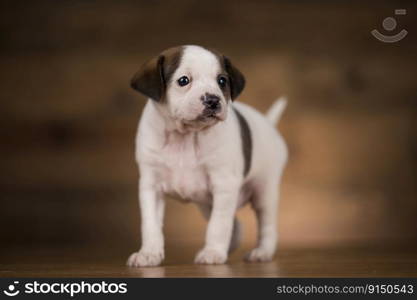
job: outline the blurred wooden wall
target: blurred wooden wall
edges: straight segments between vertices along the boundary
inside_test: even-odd
[[[290,161],[284,177],[280,215],[281,245],[294,246],[328,245],[379,242],[392,244],[417,240],[417,141],[417,84],[416,4],[412,2],[377,2],[349,4],[341,2],[213,1],[42,1],[30,2],[0,1],[0,63],[0,110],[1,172],[0,247],[4,252],[15,246],[44,245],[97,245],[130,249],[139,245],[139,226],[137,198],[137,170],[134,160],[134,134],[145,99],[130,89],[128,82],[141,63],[165,48],[180,44],[199,44],[215,48],[229,55],[247,76],[248,86],[239,99],[263,111],[281,94],[289,96],[289,107],[279,126],[289,145]],[[195,208],[170,201],[166,226],[168,248],[181,240],[202,241],[205,223]],[[374,39],[369,33],[397,8],[407,8],[407,16],[397,16],[398,26],[409,30],[409,35],[397,44],[384,44]],[[254,242],[254,220],[248,208],[239,213],[246,226],[246,242]]]

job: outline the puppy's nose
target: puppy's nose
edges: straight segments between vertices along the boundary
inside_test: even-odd
[[[216,95],[207,93],[206,92],[205,96],[202,96],[203,103],[206,108],[212,110],[212,111],[216,111],[220,110],[220,97]]]

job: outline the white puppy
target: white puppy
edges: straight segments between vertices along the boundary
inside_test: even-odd
[[[265,116],[245,104],[234,101],[244,88],[245,82],[244,76],[225,56],[198,46],[181,46],[167,50],[143,65],[133,78],[131,84],[133,88],[150,98],[145,107],[138,128],[136,142],[136,158],[140,169],[139,196],[141,219],[142,245],[140,250],[129,257],[127,264],[131,266],[157,266],[164,260],[164,238],[162,229],[164,212],[164,195],[172,195],[197,204],[208,221],[205,245],[196,255],[195,262],[205,264],[221,264],[226,262],[229,252],[238,246],[240,226],[235,216],[237,209],[249,201],[255,211],[258,222],[258,239],[256,247],[245,256],[248,261],[271,261],[276,249],[277,239],[277,208],[280,180],[287,158],[287,149],[284,141],[274,127],[285,107],[285,101],[277,101]]]

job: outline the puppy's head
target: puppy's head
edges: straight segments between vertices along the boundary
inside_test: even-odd
[[[200,128],[209,126],[226,119],[229,104],[242,92],[245,84],[244,75],[224,56],[214,52],[198,46],[182,46],[165,50],[158,56],[145,63],[134,76],[131,82],[132,87],[157,103],[165,114],[176,122],[191,128]]]

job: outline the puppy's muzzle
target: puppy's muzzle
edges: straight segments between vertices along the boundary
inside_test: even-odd
[[[207,116],[213,116],[217,113],[221,111],[221,108],[220,97],[216,95],[207,93],[205,95],[201,96],[201,99],[205,108],[204,109],[203,114]]]

